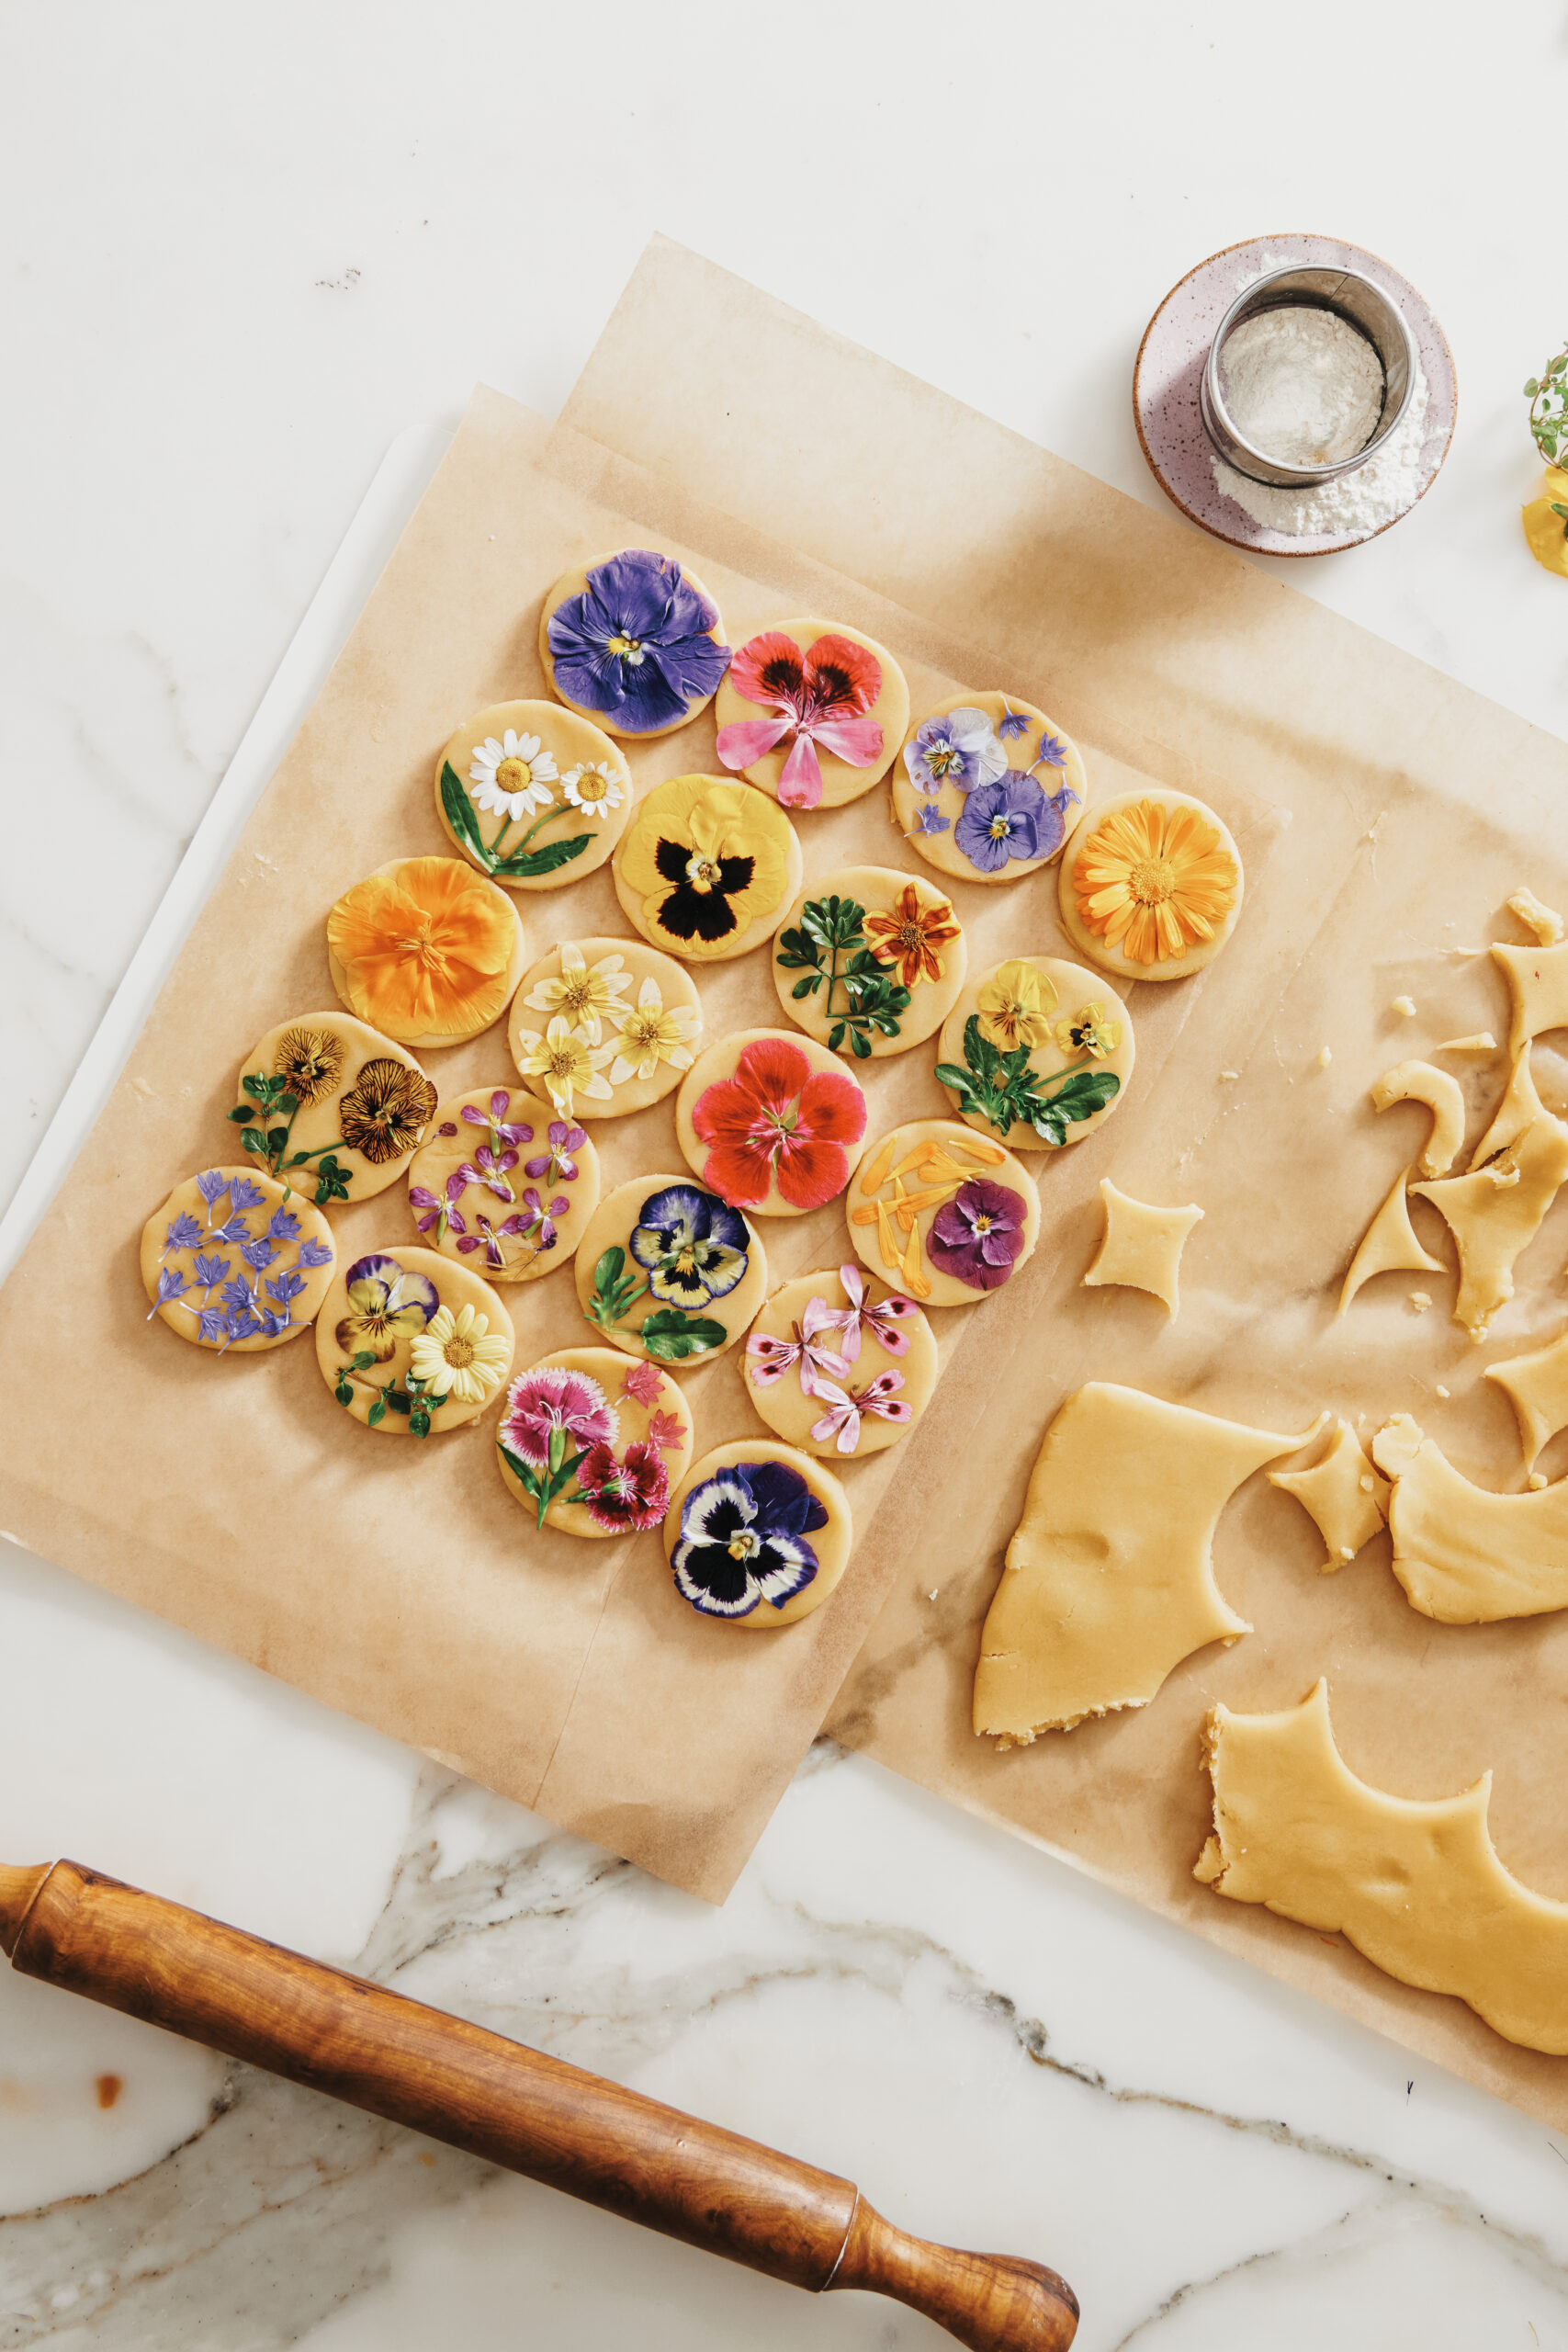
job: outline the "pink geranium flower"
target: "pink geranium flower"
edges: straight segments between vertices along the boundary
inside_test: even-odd
[[[729,724],[717,732],[718,759],[729,769],[745,769],[790,737],[791,746],[776,788],[781,805],[810,808],[820,804],[823,784],[817,745],[852,766],[868,767],[884,748],[882,725],[864,717],[881,695],[882,671],[874,654],[848,638],[829,632],[805,651],[783,631],[770,630],[754,637],[733,655],[728,681],[746,700],[772,709],[774,717]]]

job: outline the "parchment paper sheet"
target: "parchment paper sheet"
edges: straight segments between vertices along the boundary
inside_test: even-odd
[[[322,928],[332,900],[388,857],[448,849],[434,815],[431,779],[447,735],[474,708],[544,691],[536,642],[542,596],[561,572],[615,546],[647,539],[687,557],[717,598],[735,643],[768,622],[818,612],[859,626],[897,651],[919,707],[997,678],[953,629],[934,628],[700,503],[681,487],[482,390],[181,955],[101,1121],[0,1298],[0,1349],[39,1374],[11,1387],[0,1526],[68,1566],[436,1756],[681,1885],[716,1900],[726,1893],[837,1691],[897,1565],[892,1549],[859,1549],[832,1603],[790,1631],[760,1635],[699,1620],[675,1594],[656,1535],[599,1544],[536,1530],[502,1487],[492,1455],[499,1402],[470,1429],[421,1442],[368,1435],[333,1402],[307,1336],[257,1357],[218,1359],[149,1324],[135,1261],[140,1227],[177,1180],[237,1152],[224,1115],[249,1048],[275,1022],[333,1003]],[[1055,875],[1003,890],[958,885],[953,892],[976,965],[1054,942]],[[912,864],[882,791],[803,821],[807,879],[846,863]],[[709,1035],[786,1024],[765,950],[697,974]],[[626,932],[608,872],[518,902],[533,954],[558,938]],[[504,1293],[519,1329],[519,1367],[558,1347],[592,1341],[565,1268]],[[592,1125],[607,1189],[639,1174],[681,1170],[671,1098],[642,1114]],[[761,1430],[744,1392],[739,1352],[682,1376],[700,1450]],[[932,1045],[863,1067],[874,1134],[908,1115],[943,1113]],[[775,1283],[849,1256],[841,1203],[804,1218],[759,1221]],[[1207,985],[1134,992],[1140,1056],[1129,1100],[1149,1089]],[[501,1025],[468,1046],[423,1057],[443,1095],[515,1080]],[[377,1199],[333,1213],[347,1257],[414,1238],[401,1182]],[[716,768],[712,718],[629,754],[639,791],[669,775]],[[1261,872],[1279,824],[1241,786],[1217,795],[1251,869]],[[843,1467],[857,1527],[903,1468],[895,1450]],[[1099,791],[1136,785],[1144,767],[1088,741]],[[1082,1197],[1095,1172],[1068,1155],[1047,1171],[1056,1204]],[[80,1371],[80,1406],[62,1413],[61,1384],[41,1373],[64,1345]],[[1046,674],[1040,662],[1010,669],[1005,683],[1039,700]],[[953,1340],[975,1307],[933,1315],[944,1350]]]
[[[1409,1609],[1389,1569],[1386,1536],[1335,1577],[1316,1573],[1324,1547],[1300,1506],[1256,1477],[1230,1507],[1215,1546],[1220,1586],[1257,1631],[1180,1667],[1150,1706],[1000,1756],[968,1729],[979,1629],[1049,1414],[1087,1376],[1119,1379],[1267,1428],[1295,1430],[1332,1405],[1371,1431],[1391,1412],[1409,1409],[1480,1483],[1522,1485],[1511,1410],[1480,1372],[1562,1329],[1568,1190],[1517,1266],[1518,1294],[1479,1349],[1449,1321],[1453,1275],[1383,1276],[1337,1322],[1337,1282],[1374,1207],[1424,1139],[1427,1114],[1409,1104],[1373,1117],[1365,1090],[1393,1061],[1427,1053],[1466,1084],[1473,1141],[1505,1082],[1506,1061],[1433,1055],[1440,1040],[1508,1023],[1503,987],[1489,963],[1453,951],[1520,933],[1500,903],[1521,881],[1568,908],[1568,749],[1155,511],[1120,494],[663,240],[650,247],[567,408],[566,419],[989,649],[998,673],[1044,673],[1043,704],[1073,731],[1218,799],[1244,780],[1292,823],[1160,1081],[1049,1170],[1054,1214],[1037,1262],[963,1330],[935,1406],[901,1453],[900,1480],[861,1540],[861,1565],[892,1588],[827,1728],[897,1770],[1058,1851],[1094,1874],[1533,2113],[1568,2129],[1568,2064],[1509,2047],[1457,2002],[1407,1992],[1331,1939],[1213,1895],[1190,1878],[1209,1819],[1195,1734],[1209,1704],[1289,1705],[1326,1671],[1338,1741],[1353,1770],[1403,1795],[1450,1793],[1495,1767],[1492,1827],[1504,1860],[1529,1885],[1568,1897],[1568,1616],[1471,1629],[1437,1626]],[[1100,1227],[1081,1179],[1108,1170],[1132,1193],[1206,1208],[1186,1250],[1179,1322],[1139,1294],[1077,1288]],[[1568,1069],[1546,1045],[1534,1057],[1543,1097],[1568,1108]],[[1434,1254],[1454,1260],[1441,1219],[1417,1203],[1415,1220]],[[1540,1465],[1554,1477],[1568,1468],[1568,1440],[1556,1440]]]

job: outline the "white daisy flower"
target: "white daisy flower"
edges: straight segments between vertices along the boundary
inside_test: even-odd
[[[468,776],[477,808],[515,821],[553,804],[554,796],[548,787],[558,776],[554,755],[542,749],[539,737],[506,729],[501,741],[491,738],[474,749]]]
[[[512,1345],[503,1336],[489,1334],[488,1317],[466,1303],[456,1312],[443,1304],[423,1333],[411,1340],[410,1371],[412,1376],[428,1383],[431,1395],[442,1401],[480,1405],[500,1383],[511,1361]]]
[[[567,801],[597,820],[621,806],[626,797],[622,776],[609,763],[602,762],[581,762],[567,771],[561,781],[563,794]]]

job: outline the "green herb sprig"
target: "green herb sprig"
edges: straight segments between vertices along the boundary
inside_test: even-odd
[[[983,1035],[978,1014],[971,1014],[964,1027],[964,1046],[966,1067],[939,1063],[934,1073],[939,1082],[958,1095],[961,1109],[981,1115],[1004,1136],[1015,1123],[1028,1123],[1044,1142],[1058,1148],[1066,1144],[1067,1125],[1086,1120],[1106,1106],[1121,1088],[1118,1075],[1107,1069],[1082,1067],[1070,1070],[1047,1092],[1030,1066],[1031,1048],[1027,1044],[1005,1052]]]
[[[805,902],[799,924],[779,933],[776,960],[781,969],[805,972],[790,991],[796,1002],[824,989],[821,1012],[832,1023],[827,1043],[836,1052],[847,1037],[857,1058],[871,1057],[873,1033],[892,1038],[899,1034],[900,1018],[911,1001],[910,991],[897,981],[864,944],[865,910],[854,899],[835,895]],[[841,989],[845,1000],[841,1012],[834,1006],[834,989]]]
[[[258,1072],[243,1075],[241,1087],[250,1100],[227,1114],[230,1122],[242,1125],[241,1147],[264,1162],[269,1175],[283,1182],[286,1197],[292,1192],[288,1172],[317,1159],[315,1200],[317,1205],[347,1199],[352,1172],[337,1161],[337,1143],[288,1152],[292,1128],[300,1104],[284,1079]]]
[[[567,1454],[567,1432],[558,1426],[551,1430],[546,1470],[540,1472],[525,1463],[500,1439],[497,1445],[502,1457],[536,1506],[538,1528],[543,1531],[550,1504],[564,1491],[585,1455],[587,1448]]]
[[[1546,464],[1556,466],[1568,451],[1568,347],[1555,355],[1539,379],[1533,377],[1526,380],[1522,390],[1531,402],[1529,417],[1531,434]],[[1553,503],[1553,512],[1563,513],[1563,508]]]
[[[374,1382],[364,1384],[375,1391],[367,1417],[367,1425],[375,1429],[386,1417],[388,1409],[409,1416],[411,1434],[423,1439],[430,1433],[432,1410],[439,1409],[446,1398],[433,1392],[429,1380],[410,1376],[404,1387],[399,1387],[394,1380],[379,1385]],[[337,1402],[346,1408],[354,1402],[354,1378],[375,1365],[378,1360],[374,1351],[361,1351],[339,1366],[333,1392]]]
[[[663,1362],[680,1362],[724,1347],[728,1336],[723,1324],[713,1318],[694,1317],[679,1306],[663,1306],[646,1317],[638,1334],[649,1356]],[[594,1266],[593,1298],[583,1311],[585,1319],[604,1329],[622,1325],[635,1302],[648,1291],[648,1281],[627,1273],[626,1250],[617,1244],[603,1252]]]
[[[514,848],[502,856],[500,847],[513,821],[504,816],[494,841],[487,845],[481,838],[474,805],[449,762],[443,764],[440,786],[443,808],[456,834],[489,875],[496,878],[528,879],[553,872],[581,855],[594,837],[589,832],[552,842],[531,853],[527,845],[542,829],[564,811],[553,803],[536,820]]]

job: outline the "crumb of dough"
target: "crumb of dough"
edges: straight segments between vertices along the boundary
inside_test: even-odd
[[[1451,1393],[1448,1387],[1441,1384],[1436,1384],[1436,1393],[1440,1398],[1447,1399],[1450,1397]]]
[[[1480,1032],[1440,1042],[1433,1050],[1450,1053],[1492,1053],[1498,1050],[1496,1040],[1490,1032]]]
[[[1220,1081],[1228,1083],[1236,1081],[1240,1074],[1233,1069],[1222,1069],[1219,1073]]]
[[[1545,1475],[1539,1472],[1531,1472],[1528,1477],[1527,1484],[1529,1490],[1538,1492],[1545,1488],[1548,1484]]]
[[[1179,1268],[1186,1237],[1205,1214],[1200,1206],[1159,1207],[1142,1203],[1119,1192],[1108,1178],[1099,1184],[1106,1220],[1098,1253],[1082,1278],[1083,1286],[1116,1285],[1139,1288],[1162,1300],[1174,1321],[1179,1307]]]
[[[1327,1069],[1332,1062],[1333,1057],[1331,1048],[1325,1045],[1321,1048],[1317,1057],[1317,1067],[1321,1069]]]
[[[1537,944],[1543,946],[1554,945],[1564,940],[1565,925],[1562,916],[1545,905],[1527,888],[1522,888],[1506,899],[1506,907],[1524,929],[1531,934]]]
[[[1411,1306],[1417,1313],[1423,1313],[1428,1309],[1432,1304],[1431,1295],[1424,1291],[1412,1291],[1409,1295]]]
[[[1416,1010],[1416,1002],[1408,994],[1397,996],[1391,1001],[1389,1010],[1405,1018],[1415,1017]]]

